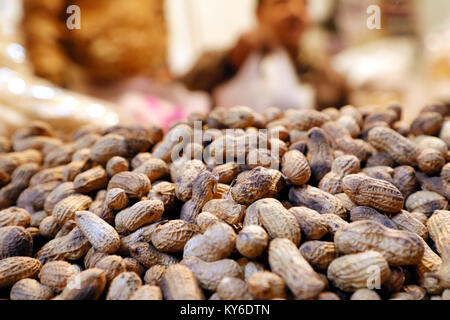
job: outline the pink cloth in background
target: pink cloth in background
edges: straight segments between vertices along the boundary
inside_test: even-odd
[[[188,116],[187,110],[181,106],[169,103],[154,96],[149,95],[145,98],[148,105],[149,111],[158,118],[159,122],[158,123],[163,127],[164,131],[168,131],[170,124],[176,121],[186,120]]]

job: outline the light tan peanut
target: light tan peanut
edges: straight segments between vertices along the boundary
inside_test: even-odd
[[[327,272],[328,279],[330,279],[333,284],[340,289],[347,292],[354,292],[359,289],[363,289],[373,286],[381,286],[389,276],[390,272],[389,266],[385,258],[380,253],[373,251],[367,251],[362,253],[348,255],[335,259],[330,265]]]
[[[248,152],[246,160],[247,165],[252,169],[257,167],[272,168],[279,168],[279,155],[281,150],[277,150],[279,153],[273,153],[269,150],[261,148],[255,148],[257,149],[252,149]],[[274,148],[274,146],[271,147]],[[280,144],[282,143],[277,143]]]
[[[129,208],[125,209],[121,211],[116,215],[115,220],[116,230],[120,233],[128,232],[132,232],[136,230],[140,227],[149,224],[153,223],[160,219],[164,211],[164,205],[161,201],[157,200],[148,200],[144,201],[140,201],[133,206]]]
[[[187,242],[195,233],[199,231],[199,227],[195,225],[182,220],[173,220],[169,221],[163,222],[157,226],[152,234],[152,243],[157,250],[164,252],[175,252],[182,251],[184,247]]]
[[[169,173],[169,169],[167,165],[163,160],[159,159],[149,159],[143,163],[137,168],[133,170],[133,172],[140,173],[147,175],[147,176],[151,182],[153,182],[163,177]]]
[[[255,211],[257,212],[259,221],[272,239],[277,238],[286,238],[299,245],[301,238],[301,232],[300,227],[294,215],[286,209],[284,207],[277,199],[262,199],[255,202]]]
[[[218,217],[210,213],[206,212],[201,212],[197,217],[195,221],[195,224],[200,228],[200,232],[205,233],[208,228],[214,224],[221,222],[222,222]]]
[[[163,295],[166,300],[204,300],[204,296],[193,273],[189,269],[189,268],[180,264],[176,264],[169,267],[164,274],[161,280],[160,285]]]
[[[12,226],[7,227],[0,227],[0,259],[16,256],[31,256],[33,252],[33,239],[31,235],[27,230],[22,227]]]
[[[30,225],[31,221],[31,217],[29,213],[24,209],[15,207],[11,207],[7,209],[5,209],[0,211],[0,227],[13,226],[18,226],[27,227]]]
[[[75,194],[75,192],[74,187],[72,182],[66,182],[59,185],[46,197],[44,205],[44,209],[47,214],[52,214],[55,205],[59,202],[65,198],[70,196],[71,195]]]
[[[177,199],[175,193],[175,184],[165,181],[160,181],[153,184],[151,189],[148,195],[148,200],[160,200],[164,203],[164,207],[166,211],[170,210],[176,207],[177,203]]]
[[[27,278],[32,278],[37,277],[42,266],[40,262],[36,259],[28,257],[11,257],[0,260],[0,288],[8,287],[14,284],[20,280]]]
[[[109,177],[113,177],[115,175],[119,173],[128,171],[129,169],[129,165],[128,160],[122,157],[116,156],[108,160],[108,161],[105,168],[107,173]]]
[[[139,287],[129,299],[130,300],[163,300],[163,296],[161,290],[158,286],[154,286],[144,285],[140,287]]]
[[[15,283],[11,290],[10,295],[10,300],[50,300],[54,296],[53,292],[50,288],[43,285],[34,279],[24,279]]]
[[[330,142],[327,137],[325,131],[319,128],[313,128],[308,133],[308,155],[309,163],[311,167],[312,176],[315,180],[319,182],[331,169],[333,160],[333,156],[332,149]]]
[[[76,226],[76,224],[74,220],[69,220],[64,223],[64,224],[59,230],[55,236],[55,238],[59,238],[65,236],[71,232]]]
[[[50,239],[54,238],[59,231],[60,231],[61,227],[54,217],[52,216],[48,216],[42,220],[39,226],[39,234],[45,238],[49,238]]]
[[[70,162],[69,164],[65,165],[62,171],[61,177],[61,181],[62,180],[66,182],[70,182],[74,181],[77,176],[82,173],[92,168],[92,164],[94,164],[89,160],[78,160],[76,161]]]
[[[324,214],[322,215],[321,216],[322,220],[326,223],[328,230],[329,233],[334,236],[337,231],[342,228],[345,228],[349,223],[338,216],[334,214]]]
[[[232,227],[224,223],[219,222],[212,225],[202,234],[197,235],[191,238],[185,245],[183,256],[185,258],[192,256],[197,257],[207,262],[211,262],[228,258],[234,250],[237,237]]]
[[[335,159],[333,162],[331,171],[325,175],[319,184],[319,188],[324,191],[333,194],[343,193],[342,182],[343,179],[346,175],[358,173],[360,170],[360,161],[355,156],[349,155],[345,155]]]
[[[145,269],[136,259],[129,257],[125,258],[123,260],[125,266],[125,270],[128,272],[134,272],[139,275],[138,276],[142,278],[143,277],[145,272]]]
[[[305,259],[303,258],[295,244],[291,241],[287,239],[273,239],[269,246],[269,262],[272,272],[280,275],[297,299],[312,299],[318,295],[325,288],[325,284],[321,278],[313,269]]]
[[[305,186],[297,187],[292,187],[289,192],[289,199],[291,203],[295,206],[304,206],[314,210],[322,214],[334,214],[340,216],[338,217],[346,218],[347,214],[344,206],[341,201],[334,196],[317,188],[307,185]]]
[[[372,300],[381,300],[381,299],[377,292],[373,290],[367,289],[359,289],[353,293],[350,299],[351,300],[361,300],[365,301]]]
[[[407,211],[402,210],[401,212],[393,216],[392,220],[397,226],[401,230],[408,231],[414,233],[418,235],[426,241],[428,237],[428,231],[426,226],[422,222],[418,220]]]
[[[77,176],[74,181],[74,188],[76,192],[82,193],[86,194],[97,190],[105,188],[107,185],[108,180],[108,176],[105,170],[101,167],[95,167],[82,173]]]
[[[302,185],[308,182],[311,176],[311,169],[308,162],[305,157],[300,151],[296,150],[291,150],[284,155],[282,161],[282,172],[286,177],[288,181],[294,185]]]
[[[418,263],[422,258],[424,251],[424,247],[421,238],[415,234],[409,232],[390,229],[374,221],[366,220],[351,223],[348,226],[337,231],[334,238],[335,245],[338,251],[347,254],[362,252],[369,250],[373,250],[382,254],[391,266],[400,266],[414,264]]]
[[[448,151],[449,148],[445,142],[437,137],[429,136],[422,135],[422,136],[415,137],[412,141],[420,151],[431,148],[432,149],[439,151],[444,155],[446,155]]]
[[[330,120],[329,116],[325,114],[315,110],[296,110],[289,113],[288,117],[290,124],[292,127],[302,131],[307,131],[315,127],[319,127],[326,122]]]
[[[86,211],[78,211],[75,215],[75,220],[77,225],[81,231],[95,249],[101,252],[108,253],[114,253],[119,249],[120,245],[120,239],[119,235],[115,229],[93,213]]]
[[[150,189],[151,185],[150,181],[146,175],[137,173],[129,172],[122,172],[112,177],[108,185],[108,190],[115,188],[120,188],[126,192],[129,198],[135,199],[139,199],[148,194]]]
[[[450,164],[446,164],[442,169],[440,176],[443,182],[446,184],[450,185]]]
[[[404,202],[403,194],[392,184],[383,180],[370,178],[361,174],[349,175],[343,179],[343,189],[352,201],[361,206],[368,206],[387,212],[394,213],[399,211],[403,208]]]
[[[281,277],[274,273],[266,271],[255,272],[249,279],[248,282],[248,288],[250,293],[254,299],[261,300],[271,300],[277,298],[286,298],[286,286],[283,279]]]
[[[410,212],[418,212],[426,214],[428,216],[432,215],[436,210],[447,210],[448,206],[447,200],[441,195],[434,192],[428,191],[419,191],[410,195],[406,200],[405,207]]]
[[[302,255],[311,265],[319,270],[326,270],[331,262],[338,257],[338,253],[335,247],[333,242],[317,241],[308,241],[303,243],[299,250]]]
[[[93,145],[91,149],[90,158],[94,161],[102,164],[106,164],[108,160],[109,160],[115,156],[119,156],[124,157],[128,155],[128,148],[127,143],[124,137],[120,135],[114,134],[109,134],[104,136]]]
[[[124,209],[128,204],[129,200],[127,195],[125,191],[119,188],[115,188],[108,190],[108,191],[103,205],[112,210],[118,211]]]
[[[237,238],[236,245],[237,250],[244,256],[250,258],[256,258],[261,255],[268,245],[269,237],[265,230],[261,227],[255,225],[251,225],[243,228],[239,233]]]
[[[320,293],[317,298],[316,300],[324,300],[328,301],[333,300],[341,300],[341,299],[336,293],[332,292],[329,292],[325,291],[321,293]]]
[[[159,284],[164,274],[167,269],[167,266],[159,265],[154,265],[147,270],[144,277],[144,280],[147,285],[152,285],[159,286]]]
[[[417,159],[418,165],[421,171],[429,175],[432,175],[440,173],[442,168],[446,164],[446,160],[443,154],[437,150],[429,148],[421,151]]]
[[[137,243],[130,246],[130,252],[132,257],[138,261],[143,265],[148,268],[149,268],[155,265],[162,265],[167,266],[178,263],[179,259],[177,257],[164,253],[158,251],[151,245],[147,243]]]
[[[303,238],[309,240],[317,240],[321,239],[324,235],[328,233],[327,225],[320,214],[316,211],[305,207],[293,207],[289,209],[289,212],[293,214],[297,221],[300,227],[302,234]]]
[[[84,264],[86,268],[93,268],[97,262],[98,262],[105,257],[109,255],[108,254],[97,251],[95,248],[91,247],[88,251],[84,259]]]
[[[345,193],[341,193],[333,195],[342,202],[347,211],[350,211],[354,209],[354,208],[358,206],[353,202],[351,200]]]
[[[241,267],[236,261],[229,259],[220,260],[212,262],[206,262],[196,257],[187,257],[181,261],[181,264],[188,267],[193,273],[195,277],[198,281],[200,286],[204,289],[211,291],[215,291],[221,280],[226,277],[231,277],[243,279],[244,275],[243,271]]]
[[[53,210],[52,215],[58,223],[62,226],[66,221],[71,220],[75,218],[75,212],[88,209],[92,203],[92,199],[88,196],[83,195],[79,194],[74,194],[66,198],[65,198],[56,204]]]
[[[201,161],[197,160],[192,160],[187,162],[181,169],[182,174],[177,177],[175,181],[175,193],[178,199],[184,202],[188,201],[192,198],[193,186],[195,180],[201,173],[206,171],[206,167]]]
[[[450,289],[450,212],[443,210],[438,210],[432,215],[427,224],[431,239],[435,242],[438,253],[440,253],[442,259],[442,263],[438,272],[433,276],[439,280],[439,285],[446,289]]]
[[[49,261],[62,260],[75,260],[79,259],[85,255],[90,248],[90,244],[87,238],[86,238],[78,227],[75,227],[70,233],[66,235],[52,240],[43,246],[36,254],[36,258],[44,264]]]
[[[29,183],[30,186],[32,186],[54,181],[62,180],[62,176],[65,166],[61,166],[42,170],[38,173],[34,174]]]
[[[249,292],[247,283],[241,279],[229,277],[226,277],[222,279],[217,287],[217,291],[216,292],[221,300],[253,300],[253,298]]]
[[[136,273],[132,272],[124,272],[115,277],[110,286],[107,293],[106,300],[129,300],[142,284],[141,280]]]
[[[234,128],[235,129],[240,128],[244,128],[248,127],[252,125],[254,121],[254,111],[247,107],[242,106],[232,107],[232,108],[228,109],[221,120],[223,124],[230,128]]]
[[[133,170],[138,168],[139,167],[145,162],[148,160],[152,159],[152,154],[148,152],[144,152],[136,155],[131,161],[131,167]],[[128,171],[127,169],[126,171]]]
[[[264,271],[264,269],[265,269],[263,264],[254,260],[250,260],[247,258],[241,258],[236,261],[240,265],[244,272],[244,279],[247,283],[250,277],[255,273],[259,271]]]
[[[71,277],[75,276],[78,272],[76,268],[68,262],[64,261],[54,261],[44,264],[39,274],[39,278],[41,283],[46,286],[50,288],[55,292],[58,293],[63,291]]]
[[[437,294],[441,293],[443,289],[439,284],[439,279],[434,278],[434,273],[438,272],[442,264],[442,260],[440,256],[435,253],[428,245],[424,240],[423,243],[425,249],[424,254],[420,262],[415,266],[415,270],[417,274],[419,282],[430,294]]]
[[[377,127],[370,130],[368,138],[369,143],[379,150],[384,151],[389,153],[396,162],[402,165],[409,165],[414,166],[417,162],[418,151],[414,144],[411,141],[389,128]]]
[[[162,141],[162,142],[156,145],[153,150],[153,158],[161,159],[165,161],[166,163],[175,159],[171,159],[174,147],[184,141],[190,141],[193,134],[193,130],[189,125],[182,124],[175,127],[169,131]]]
[[[371,220],[379,223],[388,228],[395,229],[399,229],[394,221],[390,219],[385,215],[370,207],[360,206],[353,209],[350,214],[350,218],[351,222],[361,221],[366,220]]]
[[[241,166],[236,163],[227,163],[222,165],[216,166],[212,171],[213,176],[218,176],[218,183],[222,183],[227,184],[232,182],[235,178],[241,171]]]
[[[249,205],[258,200],[264,197],[267,190],[269,190],[273,182],[273,178],[269,170],[270,169],[259,167],[250,171],[244,175],[240,175],[237,177],[235,185],[231,189],[231,194],[234,200],[238,203],[242,205]]]
[[[120,274],[127,271],[125,263],[123,258],[119,256],[115,255],[110,255],[103,258],[94,265],[94,267],[103,270],[105,274],[107,282],[109,283],[116,277]]]
[[[59,296],[55,297],[56,300],[95,300],[99,299],[105,288],[106,284],[106,278],[102,270],[98,269],[88,269],[72,277],[67,284],[65,288]]]

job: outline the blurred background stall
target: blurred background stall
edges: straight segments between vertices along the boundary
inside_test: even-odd
[[[343,102],[359,106],[385,104],[397,101],[405,106],[407,120],[412,119],[424,104],[437,101],[450,102],[450,2],[446,0],[258,0],[56,0],[0,0],[0,81],[0,88],[10,91],[0,98],[0,104],[21,116],[23,108],[35,108],[27,113],[28,117],[43,117],[44,112],[35,112],[42,104],[23,103],[22,95],[34,100],[28,89],[11,91],[11,87],[20,86],[19,80],[11,85],[11,79],[21,79],[29,86],[38,85],[45,79],[45,86],[63,95],[79,97],[85,107],[74,109],[85,114],[85,121],[99,121],[99,113],[92,119],[86,111],[90,105],[102,105],[105,109],[100,118],[107,122],[114,118],[141,123],[159,123],[167,129],[170,122],[184,119],[192,111],[204,112],[218,104],[245,104],[258,109],[273,103],[285,108],[340,106]],[[199,63],[205,63],[205,53],[225,52],[225,64],[217,64],[229,74],[207,90],[201,91],[203,82],[211,82],[217,70],[188,77]],[[81,29],[68,30],[66,23],[71,14],[66,11],[69,5],[79,5]],[[286,41],[289,33],[297,41],[301,69],[299,73],[297,57],[293,57]],[[368,28],[368,20],[375,12],[368,8],[380,8],[381,29]],[[252,45],[250,53],[243,55],[244,46]],[[61,108],[62,104],[49,95],[48,99]],[[236,65],[236,52],[244,58]],[[282,56],[281,47],[290,57]],[[66,116],[76,118],[72,112]]]

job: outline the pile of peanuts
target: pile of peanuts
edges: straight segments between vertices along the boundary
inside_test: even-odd
[[[15,300],[204,300],[267,300],[276,299],[333,300],[450,300],[450,212],[447,207],[450,194],[450,106],[434,104],[425,107],[412,124],[402,122],[402,106],[369,107],[316,110],[280,110],[274,107],[257,114],[248,107],[216,108],[209,115],[193,114],[184,122],[174,123],[166,136],[159,127],[121,126],[102,128],[90,125],[80,128],[71,139],[62,139],[47,123],[33,122],[10,137],[0,137],[0,298]]]

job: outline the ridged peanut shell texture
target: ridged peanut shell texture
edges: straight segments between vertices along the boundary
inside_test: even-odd
[[[281,276],[289,288],[297,299],[314,299],[319,293],[323,291],[325,287],[325,283],[321,277],[315,272],[311,266],[303,257],[294,243],[287,239],[282,239],[278,238],[271,241],[269,248],[269,262],[272,272],[273,272]]]
[[[158,200],[147,200],[145,201],[141,201],[137,203],[133,206],[128,208],[121,211],[116,215],[115,220],[116,230],[120,233],[132,232],[138,229],[139,227],[155,222],[160,219],[164,211],[164,205],[162,201]]]
[[[114,253],[119,249],[120,245],[120,239],[119,235],[115,229],[93,213],[86,211],[78,211],[75,215],[75,220],[77,225],[85,236],[96,250],[106,253]]]
[[[396,162],[402,165],[409,165],[414,166],[417,162],[418,151],[415,145],[409,140],[393,130],[389,128],[381,127],[377,127],[369,131],[368,140],[370,144],[379,150],[384,151],[389,153]]]
[[[152,242],[156,249],[163,252],[175,252],[182,251],[186,243],[199,229],[196,225],[187,222],[182,220],[173,220],[163,223],[159,224],[155,229],[152,235]]]
[[[359,289],[367,288],[370,286],[382,285],[386,281],[390,274],[389,266],[385,258],[380,253],[373,251],[368,251],[361,253],[348,255],[335,259],[330,265],[328,269],[327,274],[333,285],[342,290],[348,292],[353,292]]]
[[[41,269],[42,265],[37,259],[26,257],[12,257],[0,260],[0,288],[8,287],[12,285],[21,279],[30,278],[36,277]]]
[[[401,192],[392,184],[386,181],[372,178],[359,174],[351,175],[345,177],[343,181],[343,188],[346,195],[355,203],[360,206],[367,206],[387,212],[392,213],[398,212],[403,208],[404,202],[404,198]]]
[[[335,245],[339,252],[347,254],[362,252],[369,250],[373,250],[381,253],[391,266],[401,266],[417,264],[421,260],[424,253],[424,246],[421,238],[417,235],[409,232],[390,229],[374,221],[366,220],[351,223],[346,227],[339,229],[336,233],[334,239]]]
[[[151,186],[151,183],[149,179],[146,175],[141,173],[127,172],[121,172],[112,177],[108,185],[108,190],[115,188],[119,188],[125,191],[128,197],[135,199],[139,199],[148,194]]]
[[[75,276],[78,272],[76,268],[68,262],[64,261],[53,261],[45,264],[42,268],[39,275],[40,282],[50,288],[57,293],[63,291],[71,277]]]
[[[299,150],[293,150],[288,152],[283,156],[282,161],[282,173],[286,176],[288,181],[294,185],[300,185],[304,184],[308,182],[311,176],[311,169],[308,162],[305,157]]]

